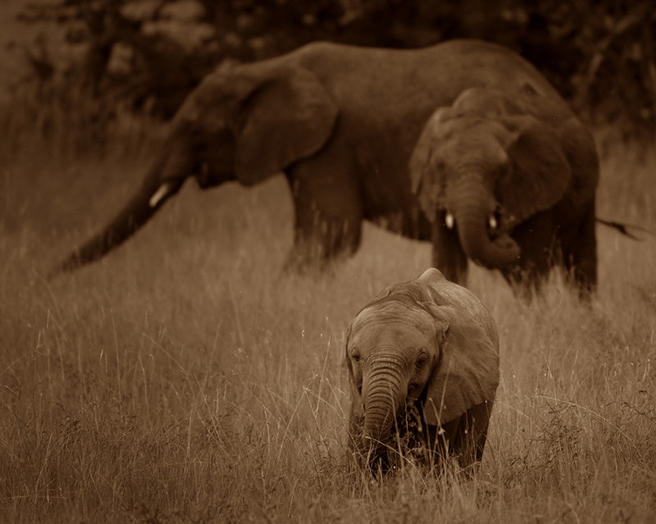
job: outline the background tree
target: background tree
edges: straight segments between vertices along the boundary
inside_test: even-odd
[[[26,23],[44,21],[65,26],[69,43],[86,44],[86,54],[73,78],[84,83],[94,97],[114,95],[133,107],[170,118],[186,95],[213,67],[225,60],[250,61],[270,58],[317,39],[358,45],[415,48],[454,38],[480,38],[513,48],[537,66],[585,119],[595,124],[614,123],[631,136],[653,135],[656,125],[656,73],[654,39],[656,16],[651,0],[580,0],[576,2],[511,0],[492,2],[483,0],[225,0],[63,0],[46,6],[33,4],[20,17]],[[47,61],[33,55],[34,73],[48,72]]]

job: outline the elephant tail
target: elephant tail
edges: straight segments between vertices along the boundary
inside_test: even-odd
[[[615,221],[610,221],[602,219],[596,217],[596,221],[601,224],[608,227],[615,229],[624,235],[634,240],[639,241],[643,241],[646,239],[638,237],[633,231],[647,234],[653,237],[654,233],[648,229],[638,226],[631,224],[626,224]]]

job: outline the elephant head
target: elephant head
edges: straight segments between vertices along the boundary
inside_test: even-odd
[[[355,447],[371,458],[384,457],[386,449],[395,449],[392,441],[398,421],[411,409],[420,414],[425,443],[435,450],[440,445],[438,441],[448,426],[461,427],[470,410],[485,406],[485,415],[464,439],[446,446],[450,453],[458,455],[474,440],[474,445],[468,447],[476,453],[463,458],[465,465],[481,457],[487,428],[487,418],[493,402],[499,378],[498,333],[491,315],[474,295],[464,288],[448,281],[437,269],[431,268],[415,280],[394,285],[386,289],[356,315],[347,332],[346,359],[352,389],[351,438],[356,440]],[[456,434],[452,432],[443,438],[450,439]],[[433,434],[433,442],[426,438]]]
[[[511,236],[513,229],[531,216],[551,208],[561,200],[570,186],[572,173],[558,125],[573,118],[566,108],[554,105],[550,97],[540,96],[531,86],[525,85],[519,92],[505,93],[486,88],[471,88],[462,92],[452,105],[438,109],[425,126],[410,161],[413,189],[428,217],[450,229],[456,228],[459,241],[468,258],[488,268],[503,268],[517,261],[521,254],[520,247]]]
[[[230,70],[218,70],[209,76],[190,94],[173,119],[168,139],[150,167],[141,188],[107,226],[66,258],[51,272],[51,276],[64,271],[70,271],[99,258],[124,241],[150,219],[166,200],[178,191],[187,177],[195,176],[203,189],[234,179],[249,187],[279,172],[299,159],[310,156],[322,148],[331,135],[337,116],[337,107],[315,74],[296,66],[272,61],[235,67]]]

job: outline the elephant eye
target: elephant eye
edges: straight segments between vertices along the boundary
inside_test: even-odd
[[[421,369],[425,364],[428,358],[425,354],[423,354],[419,356],[415,363],[415,365],[417,369]]]
[[[357,363],[358,362],[360,361],[361,357],[359,352],[355,350],[354,350],[352,354],[352,360]]]

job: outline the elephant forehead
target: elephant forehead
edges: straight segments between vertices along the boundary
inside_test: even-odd
[[[477,152],[493,158],[500,155],[502,138],[509,133],[499,123],[478,119],[462,118],[450,123],[444,127],[440,134],[442,135],[436,143],[436,154],[446,160],[451,158],[460,159],[463,155],[467,157]],[[502,155],[498,161],[505,160]]]
[[[413,308],[406,305],[393,302],[389,302],[368,307],[362,310],[355,319],[352,328],[352,340],[355,345],[366,347],[388,344],[400,346],[413,346],[420,347],[427,344],[435,334],[434,322],[432,316],[420,307]]]

